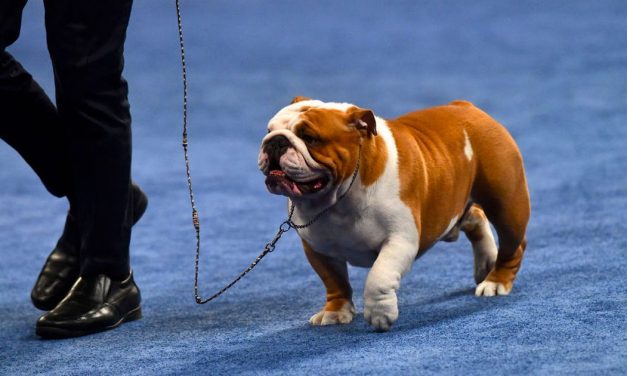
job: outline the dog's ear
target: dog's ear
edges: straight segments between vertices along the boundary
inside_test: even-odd
[[[366,109],[357,108],[350,113],[349,124],[353,126],[357,129],[361,131],[366,131],[369,137],[372,135],[377,136],[376,121],[374,113],[370,110]]]
[[[290,104],[292,104],[303,101],[311,100],[312,99],[307,97],[301,96],[297,96],[293,98]]]

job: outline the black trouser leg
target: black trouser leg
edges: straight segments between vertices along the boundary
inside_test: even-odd
[[[20,32],[21,16],[26,0],[1,0],[0,5],[0,138],[16,149],[37,174],[50,192],[59,197],[71,194],[71,164],[69,158],[67,143],[67,129],[61,122],[54,106],[48,97],[32,77],[5,49],[16,40]]]
[[[27,0],[5,0],[0,3],[0,49],[2,51],[16,40],[19,35],[20,31],[22,12]]]
[[[73,164],[73,177],[72,185],[74,193],[72,204],[77,220],[81,237],[81,275],[105,274],[115,279],[126,277],[129,272],[129,246],[132,221],[128,205],[130,192],[131,142],[131,125],[126,82],[122,77],[124,44],[132,1],[128,0],[105,1],[63,0],[45,0],[48,47],[53,64],[55,79],[57,107],[61,121],[68,127],[68,148]]]

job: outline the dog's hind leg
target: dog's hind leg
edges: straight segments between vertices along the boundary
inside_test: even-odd
[[[522,158],[519,149],[511,136],[505,129],[484,113],[477,113],[475,125],[467,128],[478,163],[471,195],[474,202],[480,205],[488,219],[495,229],[498,236],[498,253],[494,267],[477,287],[475,292],[477,296],[507,295],[511,291],[513,282],[520,267],[526,245],[526,229],[530,216],[530,201]]]
[[[352,299],[352,290],[348,277],[347,266],[345,261],[340,261],[316,252],[304,240],[302,241],[307,258],[313,268],[322,280],[326,288],[326,303],[323,309],[311,317],[309,321],[310,325],[322,325],[347,324],[351,322],[356,312]]]
[[[460,227],[472,245],[474,257],[474,278],[477,284],[481,283],[492,269],[497,258],[497,248],[494,237],[490,228],[489,222],[483,211],[479,206],[475,204],[470,208],[461,221]]]
[[[530,214],[529,196],[523,172],[522,178],[515,184],[506,184],[506,187],[502,187],[500,192],[495,192],[490,196],[484,196],[477,200],[485,212],[486,216],[493,225],[497,233],[499,242],[498,253],[494,267],[482,282],[476,288],[475,295],[482,296],[507,295],[511,291],[513,282],[520,267],[527,242],[525,233]]]

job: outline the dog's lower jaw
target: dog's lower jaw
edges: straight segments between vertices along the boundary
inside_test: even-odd
[[[315,314],[309,319],[309,323],[313,326],[322,326],[340,324],[347,324],[351,322],[356,312],[354,305],[350,300],[341,298],[328,302],[321,311]]]

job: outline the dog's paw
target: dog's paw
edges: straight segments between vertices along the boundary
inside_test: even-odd
[[[326,310],[324,309],[319,312],[315,314],[309,319],[309,323],[314,326],[322,326],[340,324],[347,324],[351,322],[356,312],[354,305],[351,301],[346,301],[340,308],[339,310]]]
[[[498,295],[508,295],[511,291],[512,285],[507,286],[503,283],[485,280],[479,284],[476,288],[475,292],[475,296],[481,296],[490,297]]]
[[[370,325],[377,331],[380,332],[388,331],[392,325],[398,318],[398,312],[397,297],[395,292],[391,292],[374,298],[364,297],[364,317],[366,321]]]

